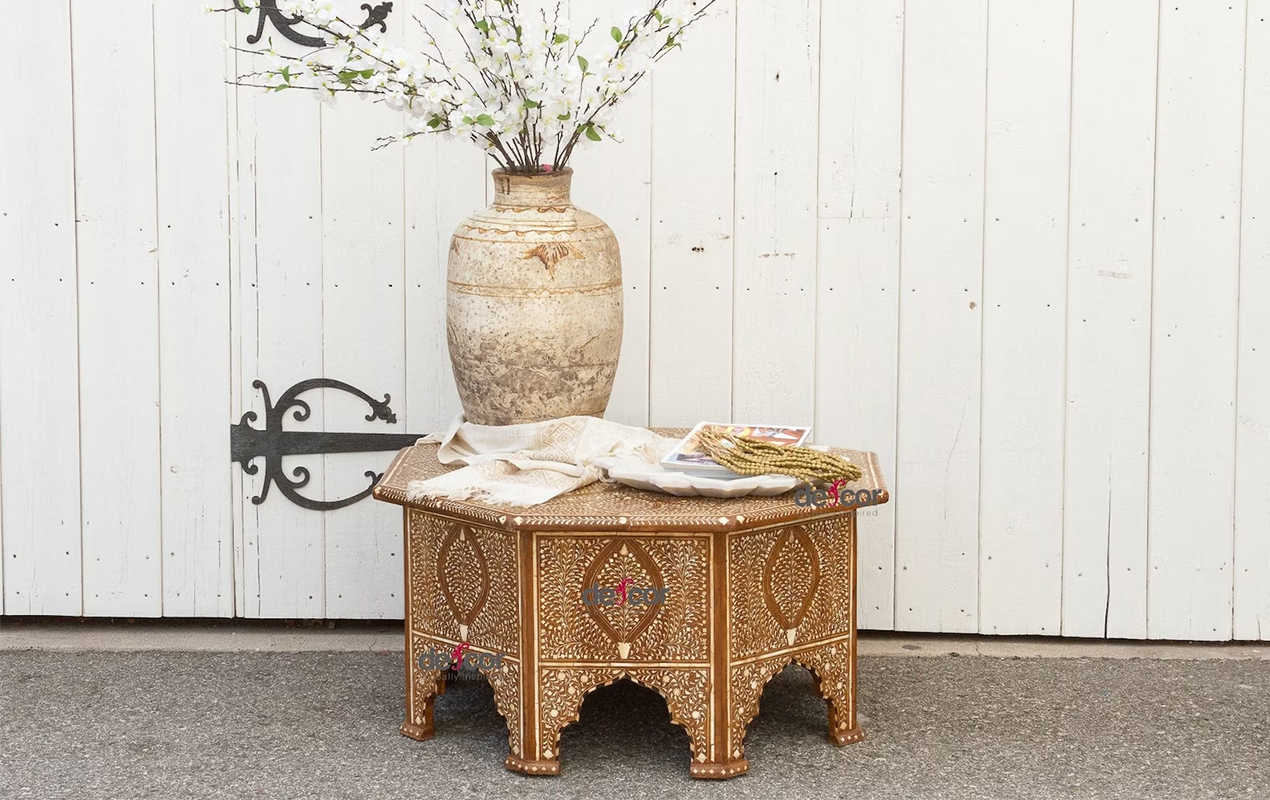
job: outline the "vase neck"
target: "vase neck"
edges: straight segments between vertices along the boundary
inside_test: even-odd
[[[570,195],[572,172],[572,168],[566,168],[557,172],[537,175],[527,175],[509,174],[500,169],[493,171],[495,190],[494,206],[525,208],[558,207],[571,205]]]

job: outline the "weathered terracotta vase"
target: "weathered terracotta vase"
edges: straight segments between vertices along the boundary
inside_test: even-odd
[[[453,371],[466,419],[483,425],[507,425],[577,415],[602,415],[608,403],[619,356],[623,321],[620,253],[614,232],[599,218],[574,206],[570,200],[571,168],[540,176],[510,175],[500,169],[493,172],[496,193],[493,205],[461,223],[452,238],[448,265],[447,338]]]

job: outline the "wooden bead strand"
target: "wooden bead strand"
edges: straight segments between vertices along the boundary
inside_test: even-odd
[[[804,447],[780,445],[736,435],[721,427],[705,427],[697,435],[697,447],[719,464],[739,474],[746,475],[779,474],[789,475],[809,483],[821,482],[830,483],[840,479],[849,482],[857,480],[863,475],[860,467],[837,455]]]

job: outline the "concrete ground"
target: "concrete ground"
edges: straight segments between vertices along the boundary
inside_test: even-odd
[[[435,739],[420,744],[397,734],[402,715],[401,636],[384,627],[334,631],[243,626],[25,626],[0,628],[0,798],[355,798],[359,800],[477,796],[488,798],[942,798],[1270,798],[1270,647],[1109,644],[976,638],[874,637],[862,641],[859,692],[866,741],[838,749],[825,740],[826,712],[806,672],[794,666],[771,681],[746,741],[751,773],[725,783],[695,782],[687,777],[688,743],[656,694],[625,682],[598,690],[586,700],[580,720],[563,732],[560,778],[529,778],[505,771],[506,731],[484,683],[458,682],[437,702]]]

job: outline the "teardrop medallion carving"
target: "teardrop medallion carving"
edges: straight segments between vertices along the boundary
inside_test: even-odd
[[[490,585],[488,562],[473,530],[463,525],[455,525],[440,546],[437,563],[439,584],[443,599],[459,626],[461,639],[467,640],[470,626],[484,607],[489,595]]]
[[[762,582],[763,598],[769,611],[785,632],[788,644],[793,645],[799,627],[811,606],[820,580],[819,558],[813,542],[804,527],[800,525],[784,530],[771,549],[764,565]]]
[[[591,587],[616,587],[625,579],[630,579],[632,587],[663,589],[665,585],[662,572],[647,551],[635,539],[615,538],[602,549],[584,572],[582,585],[584,589]],[[583,605],[587,613],[605,635],[617,645],[620,657],[625,658],[629,655],[630,644],[652,624],[663,606],[656,604],[634,605],[630,603],[606,605],[596,603]]]

